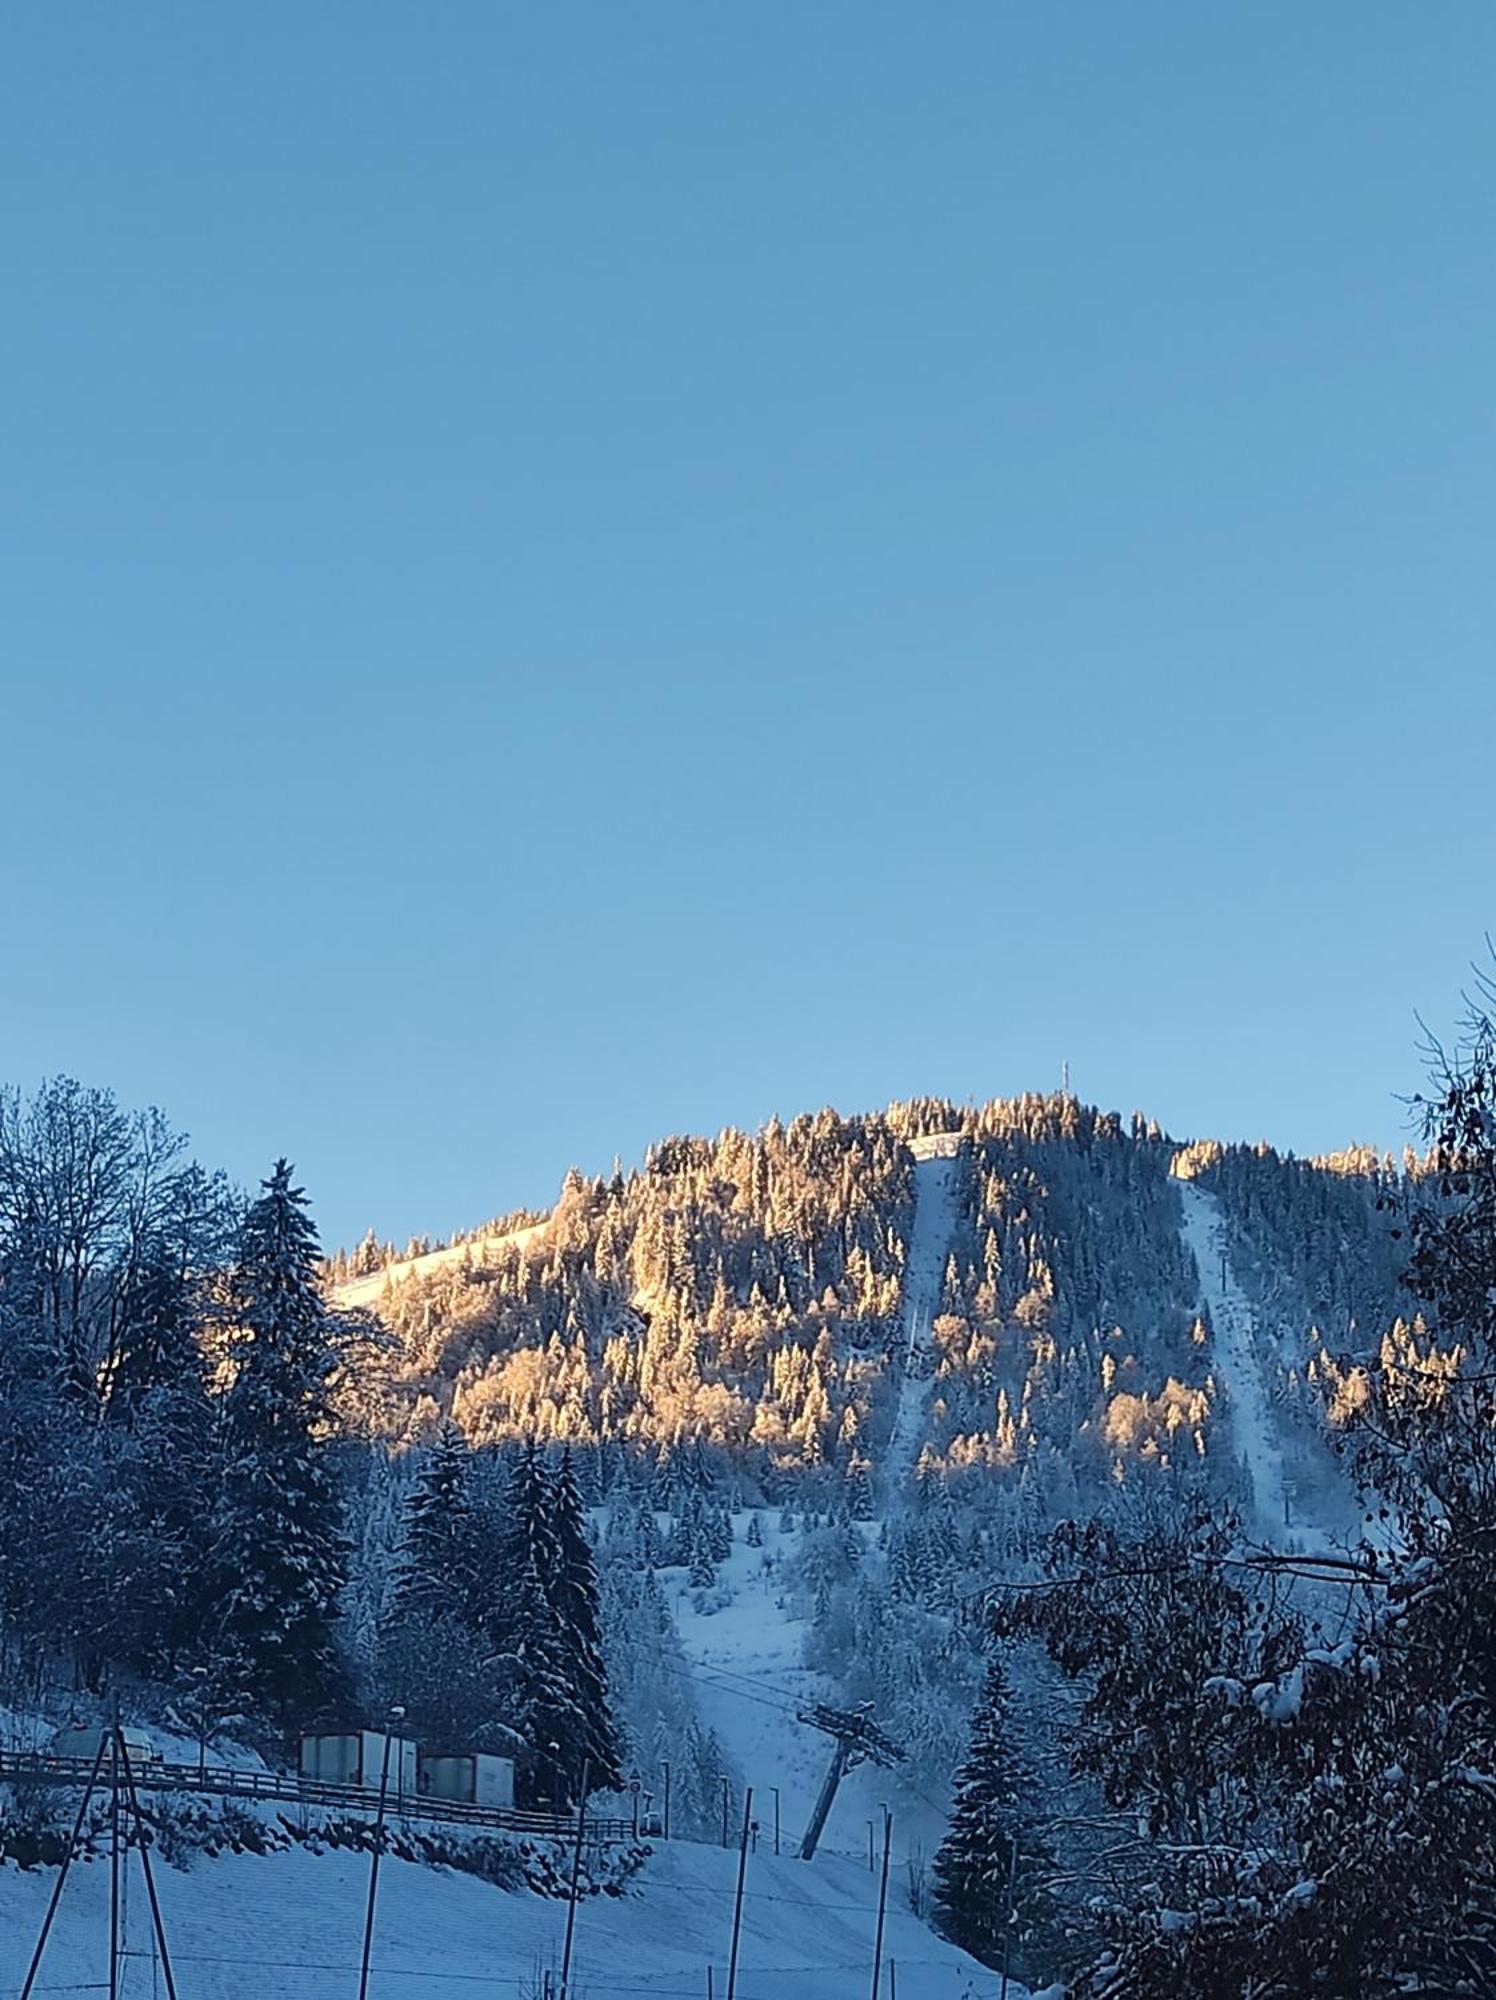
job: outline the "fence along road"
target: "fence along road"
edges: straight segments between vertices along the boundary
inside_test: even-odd
[[[132,1760],[129,1769],[136,1789],[258,1799],[349,1810],[373,1816],[378,1806],[378,1789],[337,1785],[284,1773],[220,1766]],[[485,1807],[390,1791],[386,1808],[398,1817],[476,1828],[525,1832],[561,1839],[576,1837],[577,1815],[516,1808]],[[0,1780],[7,1783],[83,1787],[93,1771],[93,1759],[0,1751]],[[586,1815],[585,1835],[604,1844],[634,1839],[632,1819]]]

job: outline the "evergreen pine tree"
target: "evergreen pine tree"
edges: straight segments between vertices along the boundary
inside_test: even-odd
[[[572,1757],[579,1783],[581,1758],[588,1761],[590,1790],[617,1790],[622,1782],[620,1745],[611,1705],[600,1631],[597,1574],[570,1452],[564,1450],[553,1488],[553,1527],[560,1554],[552,1597],[566,1650],[572,1694],[584,1726]]]
[[[498,1600],[489,1617],[497,1640],[504,1642],[506,1621],[511,1615],[504,1607],[511,1581],[519,1577],[531,1561],[542,1581],[554,1578],[560,1565],[560,1546],[557,1538],[552,1482],[544,1457],[533,1439],[525,1444],[510,1473],[505,1500],[505,1519],[497,1550]]]
[[[248,1697],[309,1719],[346,1697],[346,1684],[333,1642],[346,1561],[342,1503],[323,1436],[330,1421],[329,1382],[337,1361],[338,1320],[322,1298],[318,1277],[319,1249],[304,1192],[292,1185],[290,1165],[282,1159],[244,1219],[233,1281],[233,1379],[223,1401],[224,1466],[216,1529],[219,1569],[218,1678],[233,1681]]]
[[[949,1828],[933,1864],[935,1906],[942,1930],[955,1944],[990,1965],[1000,1962],[1008,1932],[1010,1909],[1017,1907],[1015,1939],[1030,1933],[1037,1913],[1032,1878],[1043,1855],[1038,1837],[1025,1823],[1024,1804],[1032,1786],[1013,1741],[1009,1689],[1001,1657],[994,1655],[989,1666],[983,1692],[972,1720],[967,1753],[958,1773]],[[1017,1887],[1009,1903],[1017,1847]]]
[[[715,1581],[715,1572],[708,1536],[703,1528],[698,1530],[690,1555],[688,1582],[691,1588],[709,1588]]]
[[[573,1697],[566,1643],[532,1544],[518,1573],[509,1572],[504,1580],[509,1602],[503,1643],[497,1661],[507,1722],[527,1746],[518,1775],[532,1802],[547,1798],[564,1805],[575,1796],[580,1765],[579,1745],[586,1737],[586,1722]]]
[[[402,1550],[394,1597],[394,1615],[399,1619],[417,1621],[434,1615],[449,1615],[477,1625],[483,1620],[481,1524],[469,1488],[470,1453],[459,1429],[449,1420],[443,1423],[428,1453],[406,1505]]]

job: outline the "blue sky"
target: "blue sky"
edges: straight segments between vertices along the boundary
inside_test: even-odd
[[[61,1069],[168,1108],[206,1156],[249,1180],[282,1150],[297,1160],[330,1240],[451,1228],[550,1194],[568,1161],[599,1171],[663,1134],[927,1091],[983,1097],[1056,1083],[1171,1125],[1311,1149],[1358,1137],[1401,1143],[1419,1008],[1440,1025],[1496,911],[1491,773],[1496,727],[1496,126],[1490,115],[1496,11],[1482,4],[875,5],[101,5],[12,7],[0,27],[4,426],[0,532],[5,887],[0,1073],[24,1084]]]

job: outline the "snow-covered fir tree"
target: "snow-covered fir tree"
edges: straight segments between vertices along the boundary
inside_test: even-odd
[[[577,1751],[587,1762],[590,1790],[616,1790],[622,1783],[619,1739],[611,1705],[606,1664],[601,1643],[597,1573],[570,1452],[563,1453],[553,1481],[552,1522],[559,1553],[553,1599],[568,1664],[574,1700],[582,1725]]]
[[[221,1594],[219,1615],[209,1640],[220,1670],[247,1696],[287,1716],[315,1719],[343,1700],[347,1690],[334,1632],[346,1562],[342,1500],[323,1437],[331,1418],[330,1382],[338,1362],[339,1322],[324,1300],[318,1276],[319,1248],[304,1192],[293,1185],[290,1165],[282,1159],[245,1215],[232,1282],[231,1384],[222,1399],[224,1468],[215,1526]]]
[[[391,1611],[394,1619],[415,1623],[439,1615],[451,1615],[480,1629],[485,1620],[485,1538],[483,1521],[473,1502],[470,1489],[470,1450],[454,1425],[444,1422],[425,1457],[406,1504],[399,1563]]]
[[[1038,1886],[1049,1857],[1033,1823],[1033,1777],[1016,1749],[1009,1684],[1001,1654],[993,1653],[971,1726],[967,1752],[957,1775],[949,1828],[933,1864],[934,1900],[941,1928],[957,1944],[988,1964],[1000,1964],[1009,1945],[1021,1952],[1031,1936],[1043,1905]]]

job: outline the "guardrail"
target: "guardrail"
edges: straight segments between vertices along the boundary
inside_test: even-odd
[[[245,1798],[349,1810],[371,1815],[377,1810],[377,1788],[338,1785],[285,1773],[213,1765],[183,1764],[130,1759],[130,1773],[137,1789]],[[531,1809],[483,1807],[390,1790],[386,1800],[386,1817],[423,1820],[472,1828],[537,1834],[557,1839],[575,1839],[577,1816]],[[86,1786],[93,1769],[93,1759],[0,1751],[0,1782],[66,1786]],[[632,1819],[587,1815],[585,1836],[606,1844],[634,1839]],[[109,1784],[107,1759],[100,1783]]]

